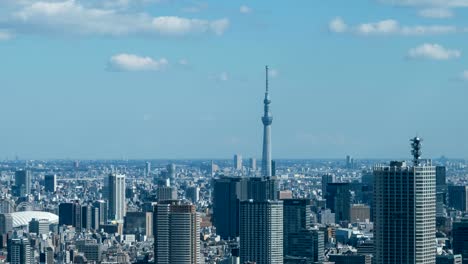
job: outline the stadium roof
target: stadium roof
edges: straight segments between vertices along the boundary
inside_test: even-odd
[[[12,218],[13,222],[13,227],[18,227],[26,225],[28,225],[30,221],[34,218],[39,220],[44,219],[49,221],[49,223],[54,224],[58,224],[59,218],[57,215],[48,212],[36,211],[23,211],[21,212],[17,212],[11,213]]]

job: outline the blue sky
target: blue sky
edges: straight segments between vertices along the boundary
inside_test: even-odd
[[[466,102],[468,95],[468,0],[396,0],[258,1],[118,0],[1,0],[0,8],[0,157],[89,159],[98,158],[229,158],[236,152],[246,157],[260,157],[262,137],[261,117],[264,88],[264,67],[267,63],[272,70],[271,79],[273,157],[279,158],[339,158],[349,154],[358,158],[403,158],[409,156],[409,138],[417,134],[424,138],[424,157],[446,156],[468,158],[468,108]]]

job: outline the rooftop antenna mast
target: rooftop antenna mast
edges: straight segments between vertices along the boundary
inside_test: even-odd
[[[423,140],[422,139],[418,137],[415,137],[409,141],[411,141],[411,146],[412,148],[411,153],[413,156],[413,162],[414,166],[419,166],[422,153],[421,151],[422,147],[422,144],[421,144]]]

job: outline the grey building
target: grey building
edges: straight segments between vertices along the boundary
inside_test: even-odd
[[[326,202],[327,208],[331,209],[331,210],[335,215],[335,222],[344,221],[350,221],[350,207],[352,202],[351,198],[350,187],[350,183],[328,183],[327,186]]]
[[[404,264],[435,264],[436,244],[436,229],[435,225],[436,215],[436,192],[435,166],[420,165],[416,161],[414,166],[410,166],[403,162],[391,162],[389,166],[375,166],[374,171],[375,180],[374,189],[375,220],[374,235],[376,252],[375,259],[375,264],[393,264],[397,263]]]
[[[234,168],[235,170],[239,170],[239,171],[243,169],[243,167],[242,156],[238,154],[234,155]]]
[[[163,186],[159,186],[157,189],[157,196],[158,202],[165,201],[176,200],[178,199],[177,190],[175,187]]]
[[[240,263],[253,262],[257,264],[283,264],[283,201],[258,201],[248,200],[240,203]]]
[[[369,255],[364,255],[352,253],[344,253],[346,254],[338,255],[329,255],[329,261],[334,263],[337,264],[371,264],[372,262],[372,257]]]
[[[200,217],[196,210],[195,206],[190,204],[184,204],[179,201],[167,201],[156,205],[153,217],[153,227],[155,239],[154,248],[155,263],[162,264],[201,264],[200,241]]]
[[[109,201],[108,207],[109,211],[108,216],[111,220],[116,220],[122,222],[126,212],[125,192],[126,188],[125,179],[125,175],[119,174],[111,174],[107,177],[108,185],[108,203]]]
[[[327,186],[329,183],[333,183],[336,182],[335,175],[331,174],[324,174],[326,175],[322,175],[322,181],[321,179],[322,189],[322,196],[325,200],[326,197],[327,191]]]
[[[0,214],[0,235],[4,235],[13,230],[13,218],[11,214],[7,213],[8,214]]]
[[[8,256],[7,261],[11,264],[33,264],[34,262],[34,253],[29,240],[28,238],[14,238],[9,241],[8,246]]]
[[[289,248],[287,254],[284,258],[291,257],[298,257],[306,260],[311,263],[322,263],[324,260],[324,235],[323,231],[312,229],[303,229],[295,233],[288,234],[288,242]]]
[[[294,233],[298,233],[299,231],[307,229],[310,225],[310,200],[306,199],[284,199],[283,202],[283,251],[285,256],[289,255],[290,249],[295,247],[297,245],[289,245],[289,235]]]
[[[78,252],[83,253],[87,260],[90,261],[100,262],[102,257],[102,245],[97,243],[98,242],[94,239],[87,239],[83,240],[80,240],[76,241],[76,245]]]

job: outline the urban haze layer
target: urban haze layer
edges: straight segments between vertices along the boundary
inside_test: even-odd
[[[324,264],[442,264],[468,263],[468,164],[465,160],[437,159],[423,159],[422,138],[415,137],[408,141],[408,161],[358,160],[348,156],[342,160],[293,160],[275,159],[271,146],[274,141],[271,132],[274,124],[271,109],[273,102],[270,96],[268,67],[266,67],[266,89],[263,101],[263,133],[262,156],[258,163],[256,157],[244,158],[237,153],[232,160],[13,160],[0,162],[1,181],[0,218],[0,263],[26,264],[39,263],[123,263],[192,264],[209,263],[232,264],[244,263],[271,264],[293,263]]]

